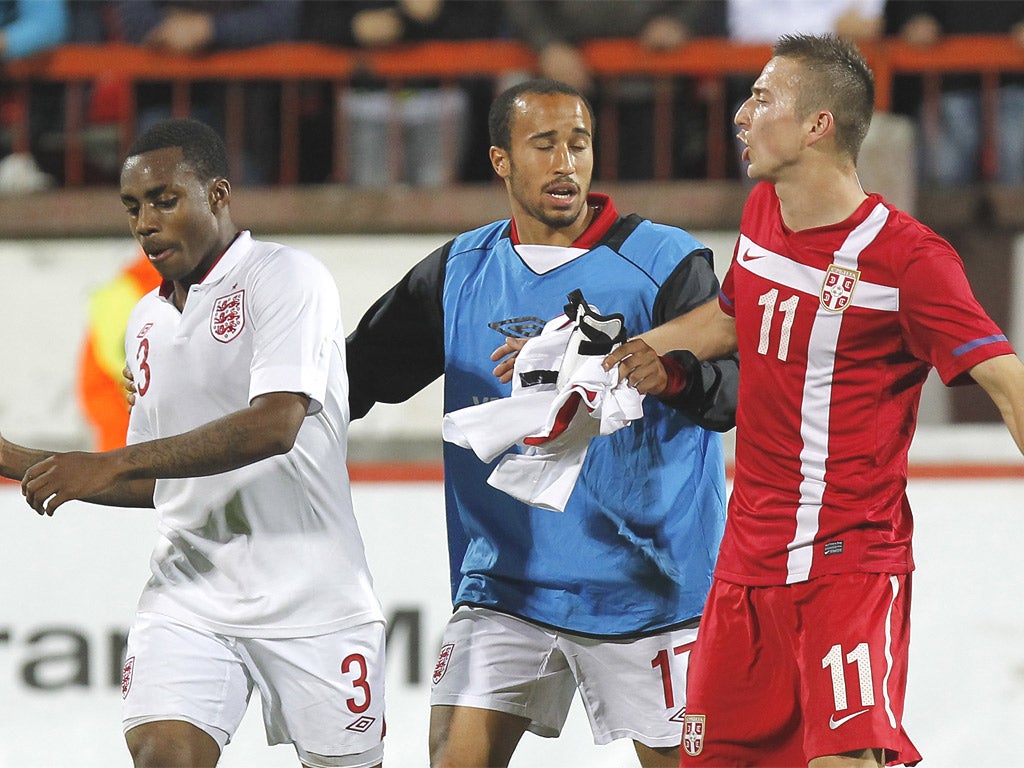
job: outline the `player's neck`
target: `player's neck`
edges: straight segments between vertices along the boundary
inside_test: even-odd
[[[779,198],[783,222],[792,232],[832,225],[843,221],[853,214],[867,196],[860,184],[854,168],[848,170],[809,174],[797,179],[781,180],[776,182],[776,192]]]

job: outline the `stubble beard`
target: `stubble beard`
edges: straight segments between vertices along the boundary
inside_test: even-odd
[[[570,227],[577,223],[586,212],[586,201],[590,190],[577,183],[579,197],[575,208],[552,214],[544,209],[542,205],[531,202],[518,182],[518,176],[514,165],[510,163],[510,174],[508,178],[509,185],[513,196],[520,206],[529,213],[531,217],[548,227],[556,230]]]

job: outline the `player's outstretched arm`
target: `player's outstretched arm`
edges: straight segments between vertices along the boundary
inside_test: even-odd
[[[11,442],[0,434],[0,475],[9,479],[20,481],[29,467],[51,456],[54,452],[28,448]]]
[[[299,393],[275,392],[255,397],[250,406],[182,434],[134,444],[104,453],[77,452],[53,455],[28,469],[23,480],[23,491],[29,504],[41,514],[51,514],[66,501],[76,499],[107,502],[112,489],[150,487],[149,505],[152,506],[152,487],[156,479],[210,476],[239,468],[290,450],[308,409],[309,398]]]
[[[660,355],[675,350],[689,350],[699,361],[723,357],[731,354],[737,350],[737,343],[734,319],[721,310],[716,298],[686,313],[674,318],[653,329],[639,335]]]
[[[77,452],[62,454],[21,446],[8,441],[0,435],[0,475],[23,483],[23,492],[25,492],[26,478],[33,468],[46,467],[48,462],[56,456],[79,457],[101,456],[104,454],[92,454]],[[125,482],[93,493],[84,493],[76,498],[93,503],[111,506],[140,507],[153,507],[153,480]],[[42,468],[30,473],[32,477],[42,473]],[[85,468],[86,475],[91,472],[91,468]],[[88,463],[89,458],[79,459]],[[65,461],[76,461],[70,458]]]
[[[980,363],[970,370],[970,374],[987,392],[999,410],[1020,451],[1024,454],[1024,363],[1015,355],[1008,354],[995,357]]]

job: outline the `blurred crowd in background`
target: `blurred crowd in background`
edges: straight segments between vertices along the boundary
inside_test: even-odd
[[[2,63],[32,56],[66,43],[124,42],[189,56],[280,42],[309,41],[352,49],[377,49],[430,40],[520,40],[536,53],[539,73],[583,88],[599,110],[605,100],[614,98],[618,114],[616,179],[640,180],[653,178],[654,82],[640,78],[618,79],[613,93],[605,92],[579,52],[580,44],[598,38],[632,38],[649,50],[676,50],[703,36],[749,43],[772,43],[785,32],[834,33],[859,41],[894,36],[921,47],[933,46],[947,34],[1008,35],[1024,47],[1024,3],[1011,0],[813,0],[291,0],[0,0],[0,193],[28,193],[62,183],[64,101],[61,83],[32,82],[29,95],[4,79]],[[338,101],[328,84],[307,83],[302,94],[300,184],[328,181],[334,147],[345,146],[349,183],[376,187],[396,181],[422,186],[491,180],[486,123],[488,104],[497,90],[533,73],[510,71],[504,81],[467,78],[451,89],[428,79],[406,81],[399,92],[369,75],[353,78]],[[966,74],[944,78],[938,114],[924,119],[919,82],[897,83],[893,111],[914,121],[917,132],[915,168],[922,183],[963,184],[978,180],[983,118],[979,77]],[[677,77],[672,83],[672,179],[699,179],[707,173],[707,103],[700,77]],[[251,81],[245,87],[246,125],[262,128],[246,132],[243,183],[257,185],[277,183],[281,95],[276,83]],[[89,183],[115,183],[120,162],[112,125],[125,106],[124,82],[115,77],[93,84],[89,97]],[[998,182],[1017,184],[1024,182],[1024,75],[1001,76],[998,92]],[[135,84],[132,99],[137,131],[172,112],[171,84],[155,81]],[[224,84],[198,83],[192,93],[192,114],[220,128],[224,125]],[[403,142],[401,169],[390,169],[387,153],[394,121]],[[728,85],[729,109],[749,92],[749,78],[735,78]],[[345,109],[347,134],[337,143],[333,112]],[[730,157],[730,175],[740,177],[739,160]]]
[[[197,57],[282,43],[306,42],[357,52],[400,52],[410,45],[432,41],[512,41],[533,52],[536,68],[442,82],[428,77],[403,77],[400,86],[358,68],[340,90],[331,81],[302,81],[298,100],[284,105],[280,84],[271,80],[245,80],[241,174],[231,171],[234,183],[256,186],[281,184],[282,113],[298,112],[298,183],[312,185],[336,181],[339,155],[345,184],[372,189],[396,183],[428,188],[494,180],[488,154],[487,114],[493,95],[518,80],[539,74],[568,82],[586,92],[600,114],[605,143],[597,136],[598,157],[611,144],[610,162],[598,162],[595,181],[665,179],[654,134],[669,124],[670,179],[708,179],[711,145],[725,146],[726,178],[743,179],[738,149],[733,151],[732,113],[749,92],[754,74],[715,80],[690,74],[659,81],[641,77],[606,78],[590,70],[581,46],[601,38],[629,39],[649,51],[682,51],[704,38],[768,46],[788,32],[833,33],[860,42],[898,40],[927,51],[949,35],[978,34],[1019,47],[1024,63],[1024,0],[219,0],[0,0],[0,199],[67,185],[66,87],[62,82],[5,76],[5,63],[42,56],[67,44],[127,44],[178,57]],[[926,100],[920,77],[896,77],[891,112],[877,114],[859,159],[862,180],[899,206],[912,211],[916,185],[965,186],[982,180],[1011,185],[1024,184],[1024,65],[1019,72],[998,72],[998,88],[984,91],[978,71],[946,75]],[[76,382],[78,396],[101,450],[123,442],[126,417],[120,374],[123,363],[123,330],[128,311],[158,278],[142,257],[90,294]],[[134,82],[120,74],[116,59],[107,74],[89,82],[84,109],[84,185],[116,185],[127,126],[136,133],[175,111],[173,84],[155,77]],[[982,285],[987,275],[985,255],[1002,264],[1011,232],[949,231]],[[191,114],[226,132],[229,85],[221,81],[201,80],[190,87]],[[985,294],[1002,302],[1003,277]],[[670,89],[670,115],[664,110],[666,83]]]

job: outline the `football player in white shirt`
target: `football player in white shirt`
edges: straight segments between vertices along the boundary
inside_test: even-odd
[[[232,223],[225,144],[211,128],[195,120],[171,120],[155,125],[135,142],[121,171],[121,196],[133,233],[164,281],[134,308],[126,335],[126,353],[137,390],[126,447],[103,453],[52,453],[0,441],[0,474],[22,481],[27,502],[40,514],[52,515],[67,500],[78,499],[108,505],[157,508],[160,537],[129,637],[122,686],[125,737],[136,766],[213,766],[240,722],[254,687],[260,689],[268,743],[293,743],[303,766],[365,768],[381,764],[384,721],[384,618],[372,584],[352,507],[345,462],[348,416],[344,337],[337,288],[328,270],[309,254],[276,244],[256,241]]]

